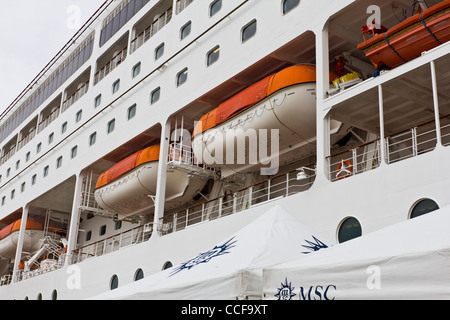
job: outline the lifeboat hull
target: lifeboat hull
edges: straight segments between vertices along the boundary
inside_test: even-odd
[[[134,169],[108,184],[95,190],[95,198],[100,207],[111,212],[118,214],[120,220],[139,213],[144,210],[155,207],[153,198],[156,194],[157,184],[157,177],[159,161],[154,161],[142,165]],[[204,186],[207,182],[197,178],[191,177],[185,172],[176,169],[167,171],[166,196],[166,200],[180,202],[191,200]]]
[[[419,15],[414,16],[388,31],[386,35],[385,34],[379,35],[359,45],[358,48],[364,52],[374,65],[376,69],[385,66],[389,68],[394,68],[420,56],[422,52],[430,50],[450,40],[450,1],[445,1],[436,8],[430,8],[429,10],[435,10],[442,9],[438,14],[433,15],[431,19],[425,19],[426,28]],[[422,18],[427,14],[428,9],[423,13]],[[387,36],[389,43],[385,40]]]
[[[316,129],[316,83],[304,83],[283,88],[255,105],[223,123],[194,137],[192,145],[195,156],[207,166],[221,168],[222,176],[227,176],[237,172],[258,170],[263,167],[268,167],[270,156],[276,156],[281,161],[288,152],[301,148],[303,153],[315,151]],[[278,150],[271,150],[272,144],[272,138],[278,139]],[[336,130],[341,123],[332,121],[332,130]],[[265,153],[261,150],[266,143],[268,157],[264,157]],[[272,129],[278,130],[278,136],[271,137]],[[259,139],[257,143],[251,143],[255,140],[255,136]],[[265,140],[259,138],[265,135],[267,133]],[[258,155],[255,163],[255,155]],[[246,138],[247,142],[243,144]]]
[[[44,236],[44,230],[26,230],[22,250],[23,254],[32,255],[38,251],[42,247]],[[15,231],[0,240],[0,256],[4,258],[13,260],[15,258],[18,241],[20,231]]]

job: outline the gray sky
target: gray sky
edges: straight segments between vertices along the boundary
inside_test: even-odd
[[[21,0],[7,1],[3,0],[0,12],[0,112],[4,110],[71,38],[76,32],[102,4],[106,0]]]

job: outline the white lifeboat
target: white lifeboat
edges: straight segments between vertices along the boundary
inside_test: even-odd
[[[18,243],[19,233],[22,219],[19,219],[7,226],[0,230],[0,257],[8,259],[15,259],[17,245]],[[32,255],[38,251],[42,246],[42,242],[44,238],[44,229],[40,223],[30,218],[28,218],[26,225],[26,229],[23,243],[23,247],[22,252],[27,254]]]
[[[192,146],[195,156],[208,166],[220,168],[225,177],[237,172],[257,170],[268,163],[270,156],[277,156],[279,161],[286,160],[290,152],[300,148],[303,155],[315,151],[316,132],[316,67],[309,65],[295,65],[269,76],[258,82],[221,104],[214,110],[203,116],[194,130]],[[333,120],[331,126],[331,132],[336,131],[342,123]],[[278,150],[271,150],[273,138],[278,139]],[[279,136],[270,135],[271,129],[278,129]],[[261,142],[266,144],[266,152],[260,152]],[[261,140],[261,134],[266,134],[265,140]]]
[[[139,151],[118,163],[99,177],[94,194],[96,200],[100,207],[111,212],[118,214],[119,219],[123,219],[136,214],[144,210],[154,207],[154,201],[153,199],[156,194],[160,147],[158,144]],[[167,170],[166,179],[166,201],[171,201],[177,203],[182,203],[191,200],[205,185],[206,181],[190,175],[184,171],[175,169]]]

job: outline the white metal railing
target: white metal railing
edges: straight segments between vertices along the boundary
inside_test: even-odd
[[[71,106],[76,102],[83,96],[88,92],[89,88],[89,81],[88,81],[82,85],[78,90],[64,101],[62,105],[62,112],[64,112]]]
[[[44,129],[51,123],[56,119],[58,118],[60,112],[60,108],[59,106],[53,110],[48,116],[41,120],[41,121],[38,125],[38,132],[40,132]]]
[[[385,160],[387,164],[391,164],[400,161],[426,153],[434,150],[437,144],[436,130],[434,121],[428,121],[413,127],[385,137]],[[330,181],[335,181],[347,178],[354,175],[378,168],[381,162],[381,149],[380,140],[378,139],[334,155],[327,158],[329,166],[329,177]],[[450,145],[450,124],[441,125],[442,135],[442,141],[444,146]]]
[[[182,230],[190,226],[195,224],[220,218],[232,214],[278,199],[309,190],[315,180],[315,170],[310,168],[311,175],[303,177],[299,179],[299,171],[294,171],[277,176],[231,194],[226,195],[188,208],[179,212],[165,216],[160,219],[158,232],[162,235],[168,234]]]
[[[181,12],[195,0],[177,0],[176,5],[176,14],[179,14]]]
[[[33,128],[32,130],[28,132],[28,134],[19,141],[17,146],[17,150],[19,150],[23,147],[35,137],[37,131],[36,128]]]
[[[131,44],[130,53],[133,53],[165,26],[169,23],[172,17],[172,7],[171,7],[158,17],[153,23],[137,36],[132,40]]]
[[[118,66],[126,59],[128,47],[126,47],[123,49],[111,59],[111,60],[98,70],[94,77],[94,85],[95,85],[104,78]]]
[[[0,165],[4,163],[10,159],[16,152],[16,148],[15,146],[12,148],[7,152],[0,158]]]
[[[138,244],[149,240],[153,231],[152,223],[146,224],[119,234],[76,249],[72,252],[71,263],[76,264],[88,259],[100,256],[117,251],[123,248]]]
[[[380,145],[379,140],[375,140],[357,147],[334,155],[327,158],[329,165],[329,180],[334,181],[342,179],[377,168],[380,164]]]

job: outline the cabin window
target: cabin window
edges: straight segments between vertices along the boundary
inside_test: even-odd
[[[8,177],[10,176],[11,168],[8,168],[6,174],[7,178]]]
[[[115,230],[117,230],[121,229],[122,225],[122,221],[118,221],[116,222],[115,223]]]
[[[62,166],[62,162],[63,158],[61,155],[60,158],[59,156],[56,162],[56,168],[60,168]]]
[[[2,202],[1,203],[3,207],[5,204],[6,198],[4,195],[2,198]]]
[[[54,133],[51,133],[48,137],[48,144],[51,144],[53,142],[54,138]]]
[[[89,138],[89,146],[91,146],[95,144],[96,140],[97,133],[95,132],[91,134]]]
[[[341,224],[339,228],[338,235],[338,243],[342,243],[361,236],[362,234],[362,230],[360,222],[355,218],[353,217],[349,217],[344,220]]]
[[[211,17],[217,13],[218,12],[219,12],[222,7],[222,0],[216,0],[211,3],[209,11],[209,16]]]
[[[117,275],[113,275],[110,282],[110,290],[112,290],[117,289],[119,284],[119,280]]]
[[[76,115],[76,123],[80,121],[81,121],[82,117],[82,110],[81,110],[77,112]]]
[[[37,179],[37,175],[35,175],[37,174],[33,175],[31,181],[32,185],[34,185],[35,184]]]
[[[212,50],[208,52],[207,57],[207,66],[209,66],[216,62],[219,58],[220,54],[220,46],[217,46],[212,49]]]
[[[86,241],[90,241],[92,236],[92,231],[88,231],[86,234],[85,242]]]
[[[61,127],[61,134],[64,134],[67,130],[67,126],[68,126],[67,122],[64,122]]]
[[[21,192],[22,194],[25,190],[26,184],[24,181],[21,185]]]
[[[106,230],[107,226],[106,225],[102,225],[100,228],[99,233],[100,236],[102,236],[106,234]]]
[[[256,33],[257,29],[257,23],[256,19],[255,19],[245,26],[243,28],[241,32],[241,39],[242,43],[246,42],[248,40],[253,37]]]
[[[428,213],[439,209],[439,205],[434,201],[430,199],[422,199],[414,204],[412,209],[410,213],[410,219],[412,219]]]
[[[71,150],[71,159],[75,158],[77,155],[77,146],[74,146]]]
[[[27,152],[25,157],[25,161],[28,162],[30,160],[31,152]]]
[[[134,78],[140,74],[141,68],[141,62],[140,62],[134,66],[132,70],[132,77]]]
[[[188,36],[190,34],[191,30],[191,26],[192,24],[190,20],[189,22],[182,27],[180,31],[180,39],[182,40]]]
[[[44,168],[43,175],[45,177],[47,177],[49,173],[49,166],[47,166]]]
[[[286,14],[298,6],[300,2],[300,0],[284,0],[282,4],[283,15],[284,14]]]
[[[162,270],[166,270],[172,267],[173,267],[173,265],[171,261],[167,261],[163,266]]]
[[[155,60],[157,60],[164,54],[164,50],[165,44],[163,43],[159,45],[155,50]]]
[[[108,134],[114,131],[115,127],[115,119],[114,119],[110,121],[109,121],[107,125],[107,132]]]
[[[14,199],[15,195],[15,189],[11,191],[11,199]]]
[[[55,290],[57,289],[53,290],[52,294],[51,298],[52,296],[52,300],[57,300],[57,290]]]
[[[185,68],[177,74],[177,87],[181,86],[183,84],[187,81],[188,75],[188,68]]]
[[[40,152],[42,147],[42,143],[38,143],[37,147],[36,148],[36,153],[39,153]]]
[[[119,90],[120,86],[120,79],[116,80],[113,84],[112,89],[113,94],[115,93]]]
[[[144,274],[143,270],[139,268],[135,273],[134,280],[134,281],[138,281],[144,278]]]
[[[127,116],[128,120],[129,120],[135,117],[137,108],[137,105],[135,104],[129,108],[127,112]]]
[[[19,159],[16,163],[16,170],[18,170],[20,166],[20,161]]]
[[[98,108],[96,107],[100,106],[101,102],[101,96],[102,98],[101,94],[97,96],[94,100],[94,108]]]
[[[151,98],[150,100],[151,104],[153,104],[157,102],[160,98],[160,95],[161,89],[159,86],[157,89],[153,90],[151,94]]]

